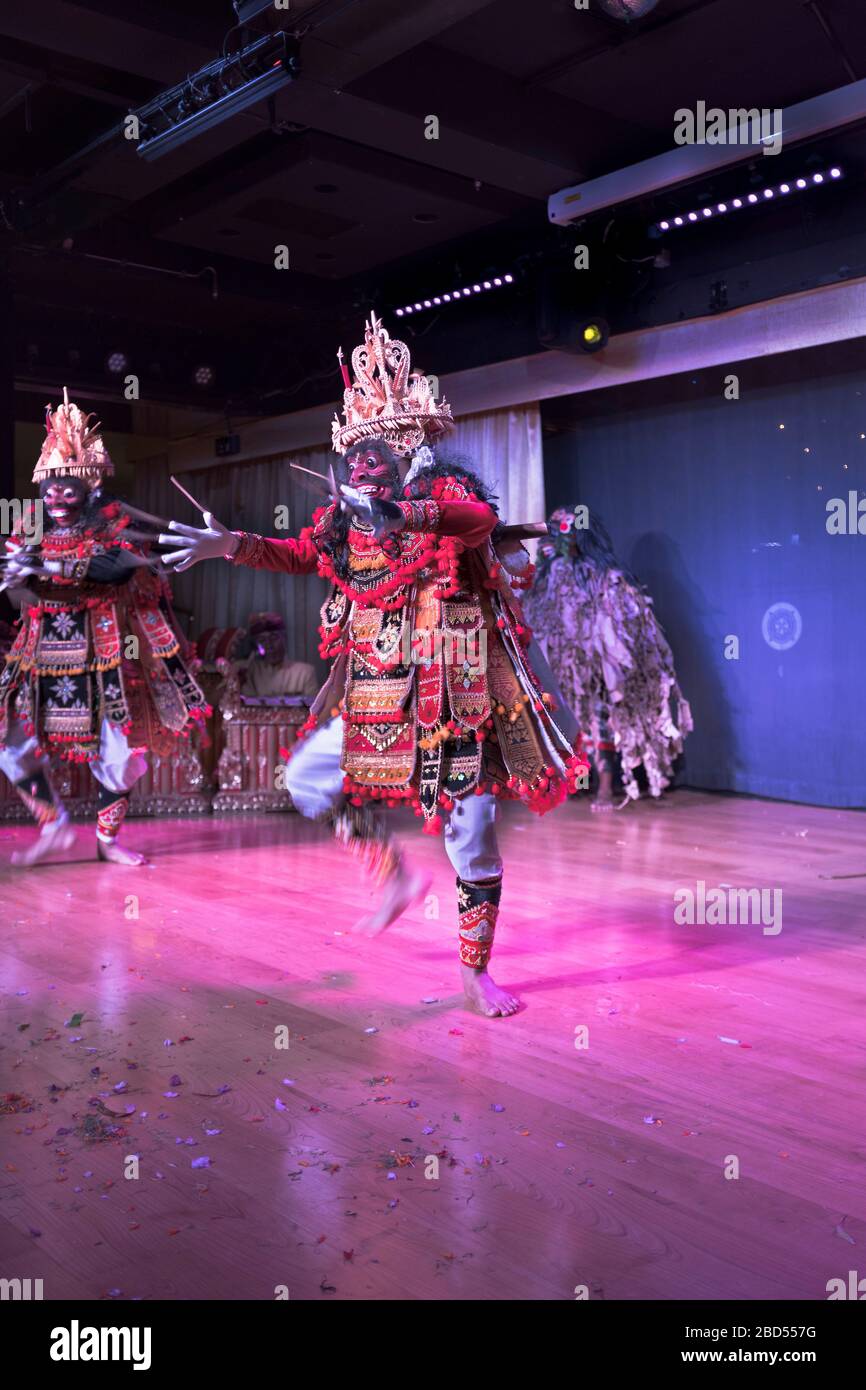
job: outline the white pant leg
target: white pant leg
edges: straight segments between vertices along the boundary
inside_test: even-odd
[[[501,876],[503,868],[496,837],[497,799],[488,791],[480,796],[470,794],[457,801],[449,814],[444,834],[445,849],[451,863],[460,878],[468,882],[477,882]]]
[[[100,732],[99,756],[89,764],[91,772],[98,782],[108,790],[119,795],[127,793],[147,769],[148,764],[144,755],[131,749],[126,735],[116,726],[103,719]]]
[[[37,738],[27,734],[22,721],[16,718],[10,718],[7,729],[7,742],[0,750],[0,769],[13,784],[33,775],[43,767],[49,772],[47,758],[37,752]]]
[[[344,774],[341,767],[343,739],[343,721],[338,715],[301,741],[288,762],[285,783],[297,810],[306,817],[315,818],[337,808],[342,803]]]

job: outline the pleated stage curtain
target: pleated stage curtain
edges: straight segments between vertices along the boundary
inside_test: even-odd
[[[196,565],[172,581],[173,596],[193,638],[211,627],[247,627],[250,613],[265,610],[283,613],[287,627],[289,656],[310,662],[325,671],[317,653],[319,613],[327,588],[317,576],[294,577],[210,560]],[[317,501],[298,481],[286,457],[232,465],[215,465],[182,474],[181,480],[186,488],[228,527],[273,536],[292,536],[308,523]],[[203,524],[199,515],[170,482],[168,460],[164,457],[146,460],[137,466],[137,492],[130,500],[149,512],[193,525]],[[327,469],[327,451],[323,449],[291,457],[320,472]],[[288,508],[288,526],[283,530],[277,525],[279,507]]]
[[[443,449],[465,454],[480,475],[495,491],[500,516],[511,522],[545,519],[545,491],[540,412],[537,403],[524,407],[506,409],[458,418],[455,430],[448,436]]]

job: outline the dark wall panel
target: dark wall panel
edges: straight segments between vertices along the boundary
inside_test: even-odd
[[[800,371],[794,357],[738,367],[740,400],[724,400],[721,370],[710,379],[677,378],[635,395],[606,393],[572,402],[571,422],[562,429],[562,401],[549,407],[562,432],[547,437],[544,456],[550,506],[584,502],[601,512],[619,553],[649,588],[675,653],[681,684],[693,707],[696,729],[687,742],[682,781],[690,785],[843,807],[866,806],[866,514],[862,534],[829,535],[826,502],[855,492],[866,499],[866,378],[854,371],[814,377]],[[727,637],[739,638],[739,660],[725,659]]]

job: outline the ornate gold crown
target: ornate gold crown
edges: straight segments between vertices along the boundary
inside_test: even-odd
[[[373,313],[365,326],[365,342],[354,349],[351,360],[356,380],[350,382],[348,371],[342,362],[342,349],[338,353],[344,378],[344,425],[336,414],[332,426],[332,442],[335,452],[344,452],[359,440],[382,437],[397,454],[405,456],[454,425],[451,409],[446,400],[436,401],[428,380],[418,372],[410,374],[410,353],[405,343],[391,338]]]
[[[49,477],[81,477],[91,489],[97,486],[103,478],[113,476],[114,466],[99,432],[99,423],[91,426],[92,414],[86,415],[74,404],[69,403],[67,387],[64,387],[64,402],[55,410],[46,406],[46,435],[32,478],[33,483],[40,483]]]

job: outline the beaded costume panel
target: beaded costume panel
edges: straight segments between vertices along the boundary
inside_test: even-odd
[[[92,560],[136,549],[122,537],[128,523],[116,507],[102,517],[99,527],[46,531],[39,547],[39,563],[53,562],[57,573],[30,582],[38,602],[26,610],[0,679],[0,743],[4,743],[10,717],[19,717],[44,747],[50,747],[71,761],[90,761],[98,755],[101,724],[104,718],[124,731],[132,744],[168,754],[177,736],[186,733],[204,713],[206,701],[182,653],[181,640],[171,618],[165,584],[146,567],[136,568],[126,584],[91,583],[86,576]]]

